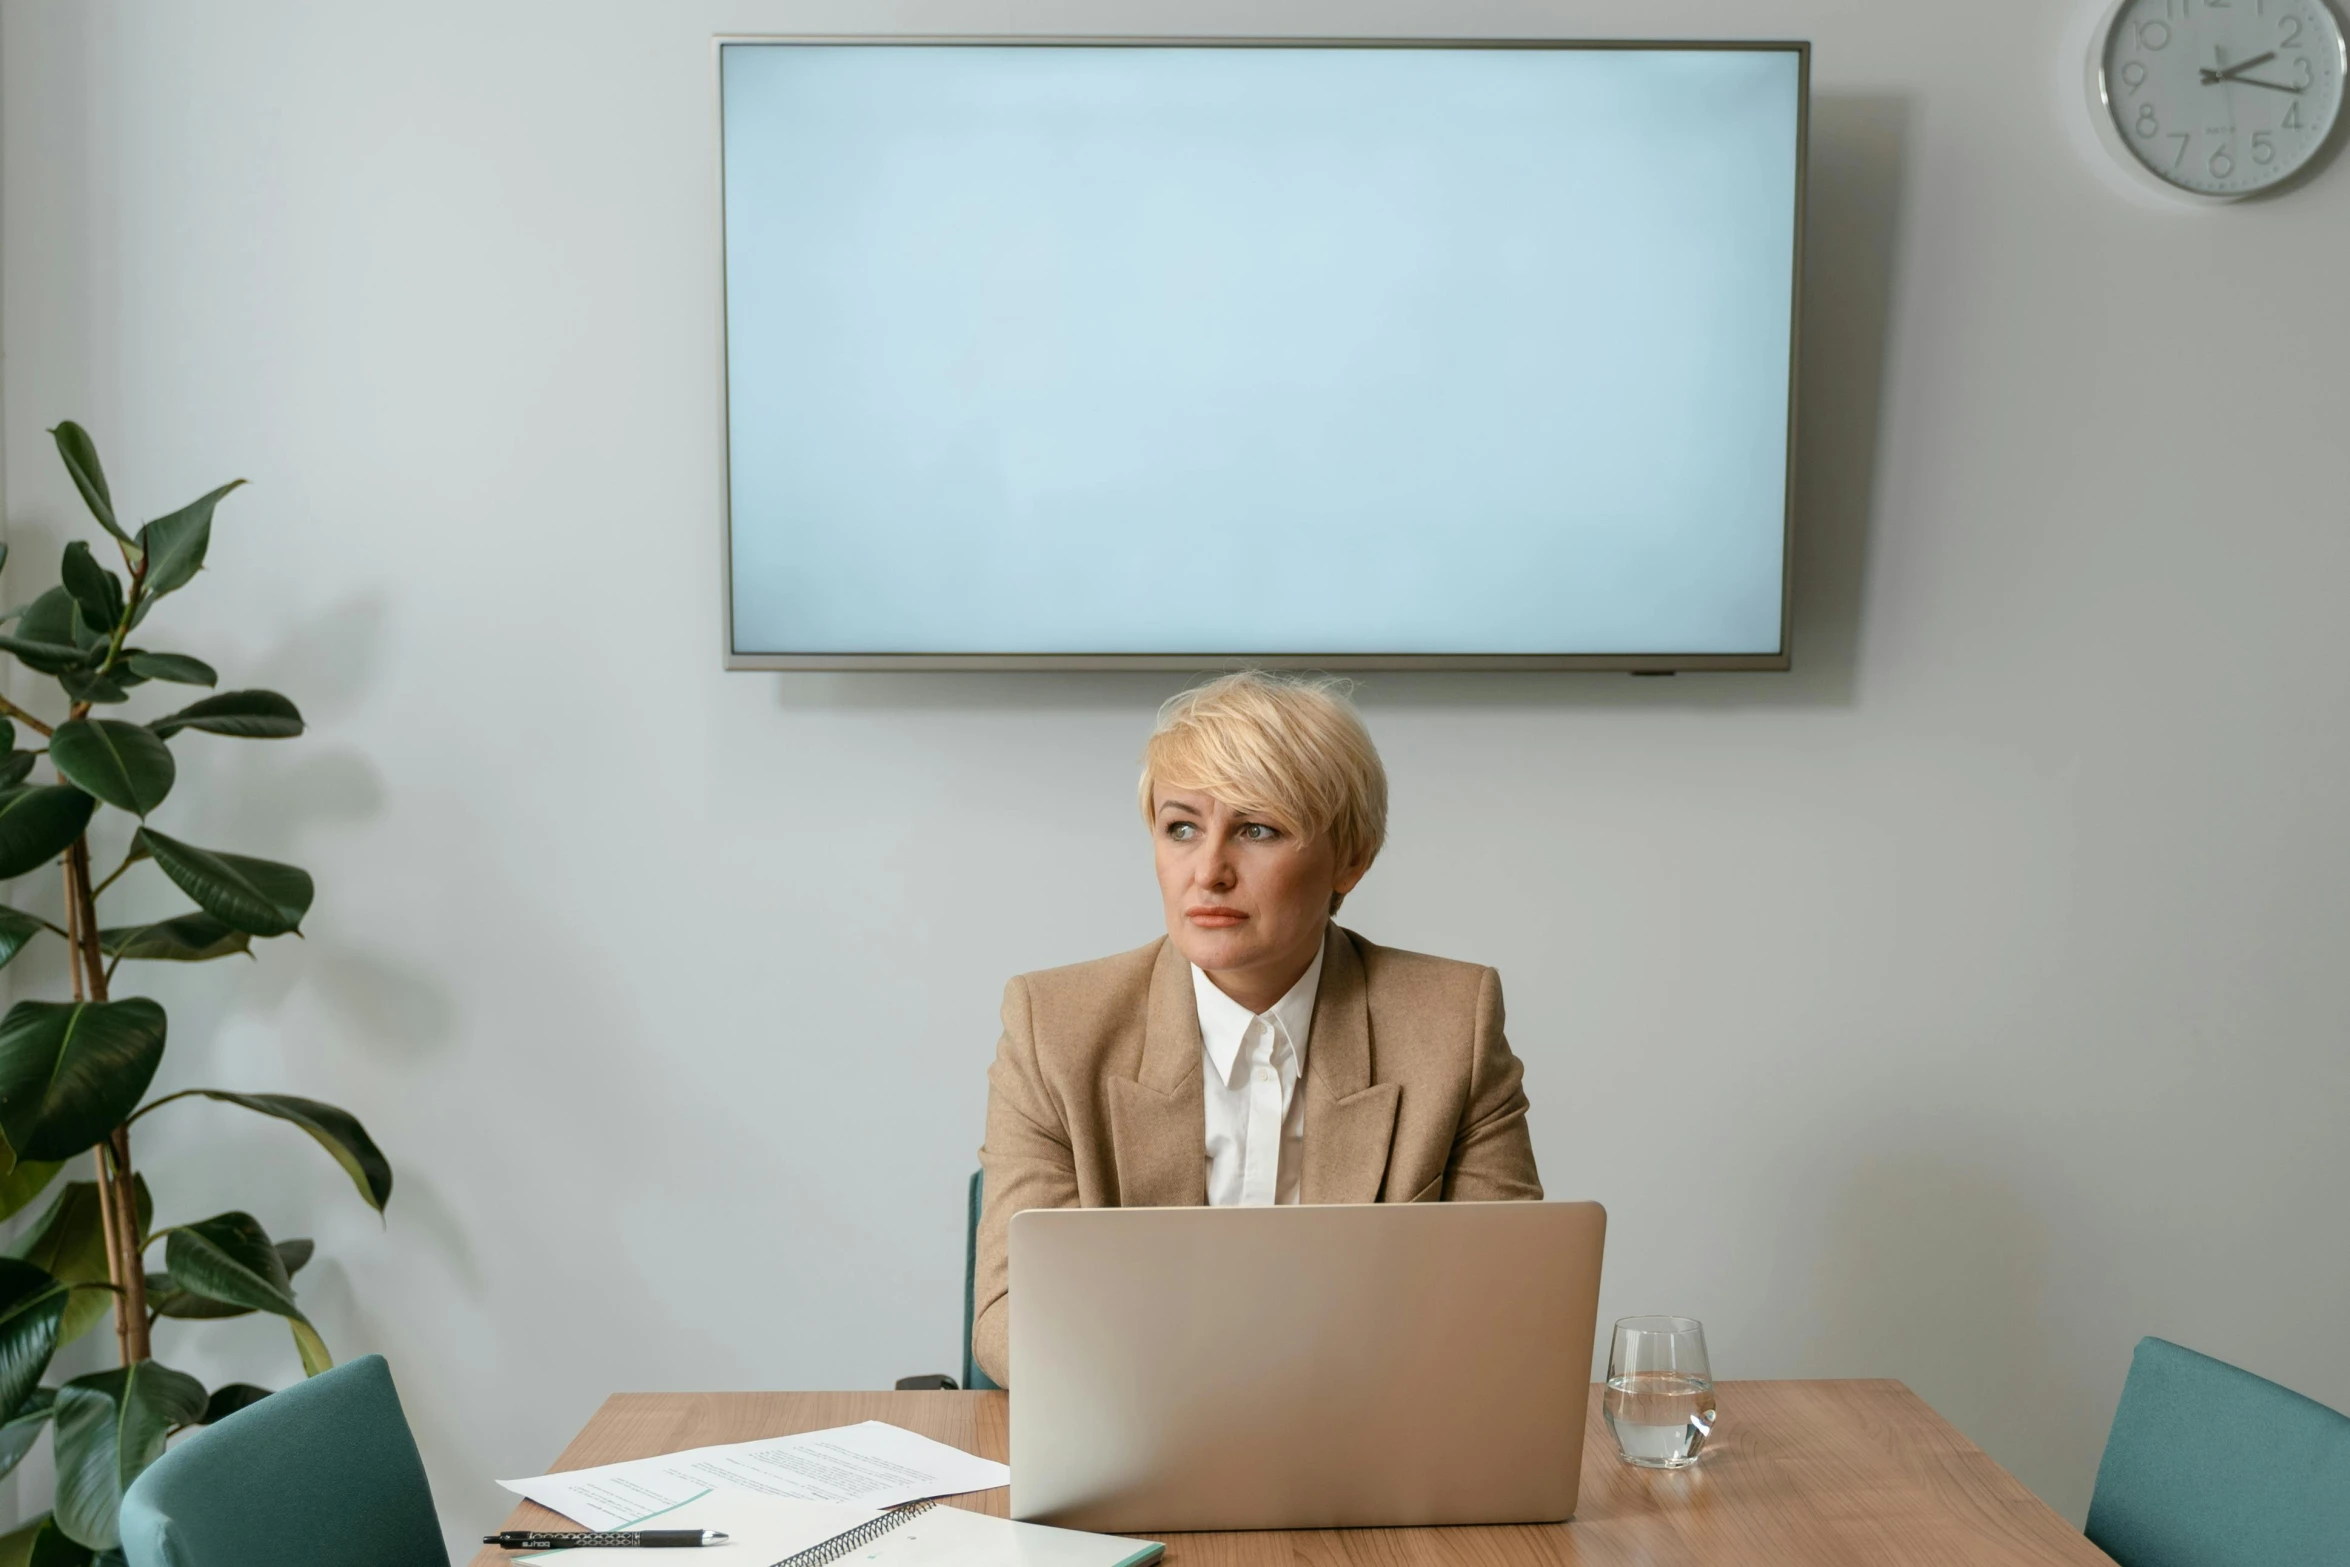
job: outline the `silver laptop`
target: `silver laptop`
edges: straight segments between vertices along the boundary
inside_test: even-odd
[[[1011,1516],[1120,1533],[1563,1521],[1577,1504],[1606,1216],[1597,1203],[1433,1203],[1353,1206],[1031,1210],[1010,1221]]]

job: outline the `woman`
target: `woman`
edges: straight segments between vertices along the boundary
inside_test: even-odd
[[[1009,1387],[1007,1228],[1012,1213],[1033,1208],[1540,1199],[1519,1063],[1503,1039],[1500,984],[1493,969],[1376,946],[1331,919],[1369,868],[1385,838],[1386,776],[1367,731],[1335,684],[1248,671],[1184,692],[1165,704],[1145,750],[1139,803],[1151,830],[1168,935],[1132,952],[1012,979],[1002,1007],[1004,1031],[991,1072],[972,1340],[978,1365]]]

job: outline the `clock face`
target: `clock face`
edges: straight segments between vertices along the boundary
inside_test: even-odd
[[[2156,177],[2180,189],[2217,197],[2243,196],[2276,184],[2303,166],[2325,142],[2341,105],[2345,64],[2343,33],[2326,0],[2123,0],[2111,20],[2102,52],[2100,84],[2112,122],[2131,155]]]

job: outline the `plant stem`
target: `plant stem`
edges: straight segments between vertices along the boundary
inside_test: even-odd
[[[100,1150],[98,1168],[110,1280],[114,1286],[118,1349],[125,1366],[150,1358],[150,1340],[133,1171],[127,1126],[117,1126]],[[65,859],[68,922],[73,942],[74,987],[77,998],[102,1003],[108,1000],[109,972],[98,939],[87,835],[82,836],[68,850]]]
[[[13,719],[45,737],[52,734],[54,728],[0,695],[0,715]]]

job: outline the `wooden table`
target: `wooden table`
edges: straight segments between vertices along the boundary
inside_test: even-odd
[[[1403,1567],[1423,1563],[1462,1567],[1569,1564],[1887,1567],[1891,1564],[2110,1564],[2110,1560],[1897,1381],[1756,1381],[1719,1385],[1720,1433],[1698,1466],[1680,1473],[1635,1469],[1617,1459],[1593,1389],[1579,1509],[1571,1525],[1166,1535],[1170,1567]],[[882,1419],[998,1461],[1008,1456],[1008,1394],[996,1392],[624,1394],[612,1396],[552,1467],[578,1468],[688,1448]],[[503,1527],[575,1527],[535,1504],[523,1503]],[[1002,1516],[1009,1493],[1000,1489],[955,1499],[955,1504]],[[504,1562],[505,1554],[491,1547],[474,1557],[474,1567]]]

